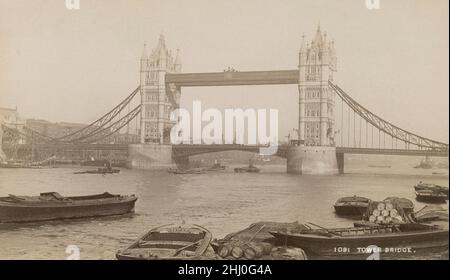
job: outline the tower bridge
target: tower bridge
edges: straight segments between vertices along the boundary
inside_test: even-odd
[[[344,154],[368,154],[448,157],[448,144],[433,140],[408,131],[399,127],[375,114],[355,100],[334,82],[333,75],[337,70],[337,59],[334,42],[318,27],[312,40],[307,42],[304,36],[298,54],[298,69],[266,71],[235,71],[192,73],[182,73],[181,53],[171,51],[167,48],[164,37],[161,35],[155,48],[149,53],[145,45],[140,61],[140,85],[112,110],[91,124],[60,138],[52,138],[26,128],[20,132],[2,125],[6,135],[12,135],[40,143],[42,147],[55,147],[75,149],[115,149],[100,141],[123,129],[129,130],[130,123],[136,122],[135,128],[140,136],[139,143],[129,144],[127,148],[128,154],[128,165],[132,168],[141,168],[148,169],[169,167],[175,164],[187,164],[191,155],[231,150],[258,152],[261,145],[172,145],[169,140],[170,132],[175,123],[169,119],[172,111],[180,107],[180,99],[183,87],[295,84],[298,88],[298,139],[295,144],[278,146],[277,155],[287,159],[287,172],[298,174],[335,174],[344,172]],[[137,98],[139,105],[129,106]],[[119,150],[124,150],[123,144]]]

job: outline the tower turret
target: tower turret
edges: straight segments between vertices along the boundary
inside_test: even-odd
[[[156,47],[152,50],[150,55],[147,60],[143,59],[146,57],[146,49],[141,58],[141,73],[143,72],[141,80],[141,101],[142,105],[141,114],[141,143],[164,143],[170,140],[167,133],[174,124],[170,120],[170,114],[174,109],[178,107],[179,97],[179,91],[172,92],[166,88],[165,77],[167,73],[177,72],[181,71],[181,61],[178,57],[179,65],[177,65],[177,59],[174,60],[171,51],[167,49],[164,36],[160,34]],[[142,65],[147,65],[147,67],[142,67]]]
[[[334,44],[329,44],[326,33],[322,33],[319,24],[315,36],[310,45],[307,45],[305,50],[300,52],[299,58],[299,140],[303,145],[316,146],[327,146],[334,145],[333,137],[334,123],[334,92],[329,88],[328,81],[333,79],[333,74],[336,70],[336,60],[334,48]]]
[[[174,64],[174,71],[178,73],[181,72],[182,63],[181,60],[179,52],[179,49],[177,49],[177,52]]]

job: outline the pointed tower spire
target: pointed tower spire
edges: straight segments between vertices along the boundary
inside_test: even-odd
[[[323,39],[321,30],[320,25],[320,20],[317,28],[316,35],[314,39],[314,43],[315,45],[320,47],[320,46],[322,43]]]
[[[143,51],[141,56],[141,60],[147,60],[148,58],[147,50],[146,48],[146,44],[144,41],[144,46]]]
[[[305,35],[303,32],[302,36],[302,40],[300,50],[299,52],[301,53],[304,52],[305,48]]]
[[[178,64],[181,65],[181,59],[179,53],[179,49],[176,50],[176,54],[175,63],[173,64],[178,65]]]
[[[181,72],[181,68],[182,64],[181,59],[179,53],[179,49],[177,49],[176,54],[175,63],[174,61],[174,66],[175,72]]]

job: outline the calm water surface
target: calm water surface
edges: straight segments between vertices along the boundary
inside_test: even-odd
[[[234,174],[231,165],[228,171],[196,175],[175,175],[162,171],[151,171],[122,169],[119,174],[102,176],[89,174],[75,175],[74,171],[89,169],[85,167],[67,167],[47,169],[0,169],[0,197],[10,194],[23,195],[37,195],[41,192],[56,191],[64,195],[86,195],[106,192],[137,195],[136,213],[119,217],[98,218],[26,224],[0,225],[0,259],[63,259],[67,256],[65,250],[68,245],[76,245],[81,249],[81,259],[114,259],[115,252],[128,244],[144,232],[155,226],[184,220],[189,223],[199,224],[209,228],[215,238],[220,238],[231,232],[239,230],[257,221],[304,222],[312,222],[326,227],[351,226],[354,220],[338,217],[334,214],[333,205],[337,198],[356,194],[380,201],[388,196],[397,196],[409,198],[415,202],[416,211],[424,205],[414,201],[415,195],[412,186],[420,180],[448,186],[448,169],[419,170],[412,168],[413,159],[406,163],[404,159],[390,159],[391,168],[367,167],[375,162],[346,159],[346,174],[335,176],[297,176],[285,174],[285,166],[263,166],[261,174]],[[430,253],[419,258],[448,258],[448,252]],[[442,206],[448,208],[448,202]],[[440,174],[431,175],[432,171]]]

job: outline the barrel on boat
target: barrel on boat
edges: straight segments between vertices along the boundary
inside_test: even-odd
[[[241,245],[237,245],[233,246],[233,247],[231,251],[231,255],[236,259],[239,259],[243,257],[244,251],[243,246]]]
[[[269,254],[270,254],[271,251],[273,246],[269,243],[265,242],[260,242],[256,243],[252,243],[246,244],[246,248],[244,250],[244,257],[247,259],[255,259],[259,258],[264,255]]]
[[[232,248],[233,248],[232,244],[228,243],[221,245],[218,251],[219,256],[223,258],[225,258],[231,255]]]

